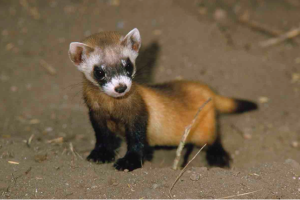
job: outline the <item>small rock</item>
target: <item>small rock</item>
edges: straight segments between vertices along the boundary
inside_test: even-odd
[[[291,79],[291,83],[295,83],[299,81],[300,81],[300,73],[293,73]]]
[[[297,148],[299,145],[300,144],[296,141],[294,141],[291,143],[292,147]]]
[[[53,128],[51,127],[47,127],[45,130],[45,132],[52,132],[53,130]]]
[[[152,187],[154,189],[158,188],[160,186],[157,184],[153,184]]]
[[[252,138],[252,135],[248,133],[244,133],[243,135],[244,139],[247,139],[248,140]]]
[[[10,88],[12,92],[16,92],[18,88],[15,86],[13,86]]]
[[[259,98],[259,102],[263,104],[264,103],[265,103],[269,102],[269,98],[264,96],[260,97]]]
[[[129,170],[127,169],[125,169],[124,172],[129,172]]]
[[[218,8],[214,13],[214,19],[217,21],[222,21],[227,18],[227,14],[225,10]]]
[[[35,124],[39,124],[40,122],[40,120],[36,119],[31,119],[29,122],[29,124],[33,124],[31,125]]]
[[[6,46],[6,50],[8,51],[13,49],[14,48],[14,44],[10,43],[9,42]]]
[[[193,173],[190,177],[191,180],[194,181],[198,181],[200,179],[200,175],[198,174]]]

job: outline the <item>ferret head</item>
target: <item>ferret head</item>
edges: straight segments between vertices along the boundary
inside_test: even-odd
[[[91,36],[87,38],[82,42],[71,42],[69,50],[69,55],[72,62],[77,66],[78,70],[84,73],[85,77],[102,91],[108,95],[115,98],[121,97],[131,90],[133,76],[134,78],[136,71],[135,63],[141,44],[141,39],[139,31],[135,28],[124,37],[115,32],[102,32]]]

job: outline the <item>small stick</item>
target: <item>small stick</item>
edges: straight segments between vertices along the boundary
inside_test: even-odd
[[[206,145],[206,144],[202,146],[202,147],[196,154],[187,164],[181,171],[180,173],[172,185],[169,191],[169,194],[172,199],[172,195],[171,192],[173,188],[179,179],[185,171],[187,167],[197,156],[202,150]]]
[[[32,134],[28,140],[27,143],[27,145],[30,149],[31,142],[34,137],[34,134]]]
[[[46,143],[63,143],[63,137],[59,137],[51,140],[46,141]]]
[[[8,163],[17,165],[21,163],[13,161],[8,161]]]
[[[50,75],[55,75],[56,73],[56,72],[55,68],[54,68],[44,60],[42,59],[40,59],[40,64],[43,65],[41,66],[45,68]]]
[[[295,37],[299,35],[300,33],[300,28],[296,28],[296,29],[291,30],[283,34],[278,37],[269,39],[260,43],[259,45],[264,48],[267,47],[275,45],[285,41],[285,40],[294,38]]]
[[[73,144],[70,142],[69,146],[70,144],[70,150],[76,159],[77,157],[74,151]]]
[[[186,139],[188,136],[192,127],[196,120],[200,112],[205,106],[210,100],[211,102],[211,98],[210,98],[200,106],[191,124],[186,127],[185,126],[185,130],[179,145],[176,152],[176,157],[173,164],[173,169],[176,170],[178,166],[179,161],[181,156],[182,151],[185,144]]]
[[[282,34],[283,32],[279,30],[275,29],[273,29],[257,22],[249,19],[249,13],[247,12],[242,15],[242,16],[238,18],[238,21],[243,24],[259,31],[264,32],[270,35],[274,36],[278,36]]]
[[[229,196],[225,197],[218,198],[221,199],[225,199],[234,197],[243,196],[250,194],[255,193],[262,190],[261,188],[260,190],[258,190],[246,193],[234,195]]]
[[[258,31],[263,32],[267,34],[275,37],[279,36],[283,34],[283,31],[276,29],[270,27],[264,24],[262,24],[253,20],[250,19],[249,14],[250,13],[246,12],[236,20],[239,20],[237,21],[249,27]],[[292,40],[298,44],[300,44],[300,40],[294,39]]]

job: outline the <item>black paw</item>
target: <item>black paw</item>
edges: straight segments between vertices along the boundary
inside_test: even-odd
[[[131,171],[135,169],[143,167],[142,166],[142,158],[139,156],[135,154],[127,154],[125,157],[118,159],[114,166],[117,170],[122,170],[129,169],[127,170]]]
[[[231,159],[230,156],[225,150],[222,146],[221,144],[214,144],[213,146],[209,147],[206,154],[206,158],[209,165],[212,166],[227,168],[231,167],[230,166]]]
[[[96,149],[92,150],[90,154],[87,158],[88,162],[89,161],[100,163],[106,163],[113,162],[115,159],[115,153],[114,151],[110,151],[102,149]]]

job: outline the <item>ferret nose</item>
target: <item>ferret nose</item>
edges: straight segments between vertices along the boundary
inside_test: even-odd
[[[127,89],[127,86],[122,84],[121,84],[115,88],[115,90],[116,92],[121,94],[122,93]]]

